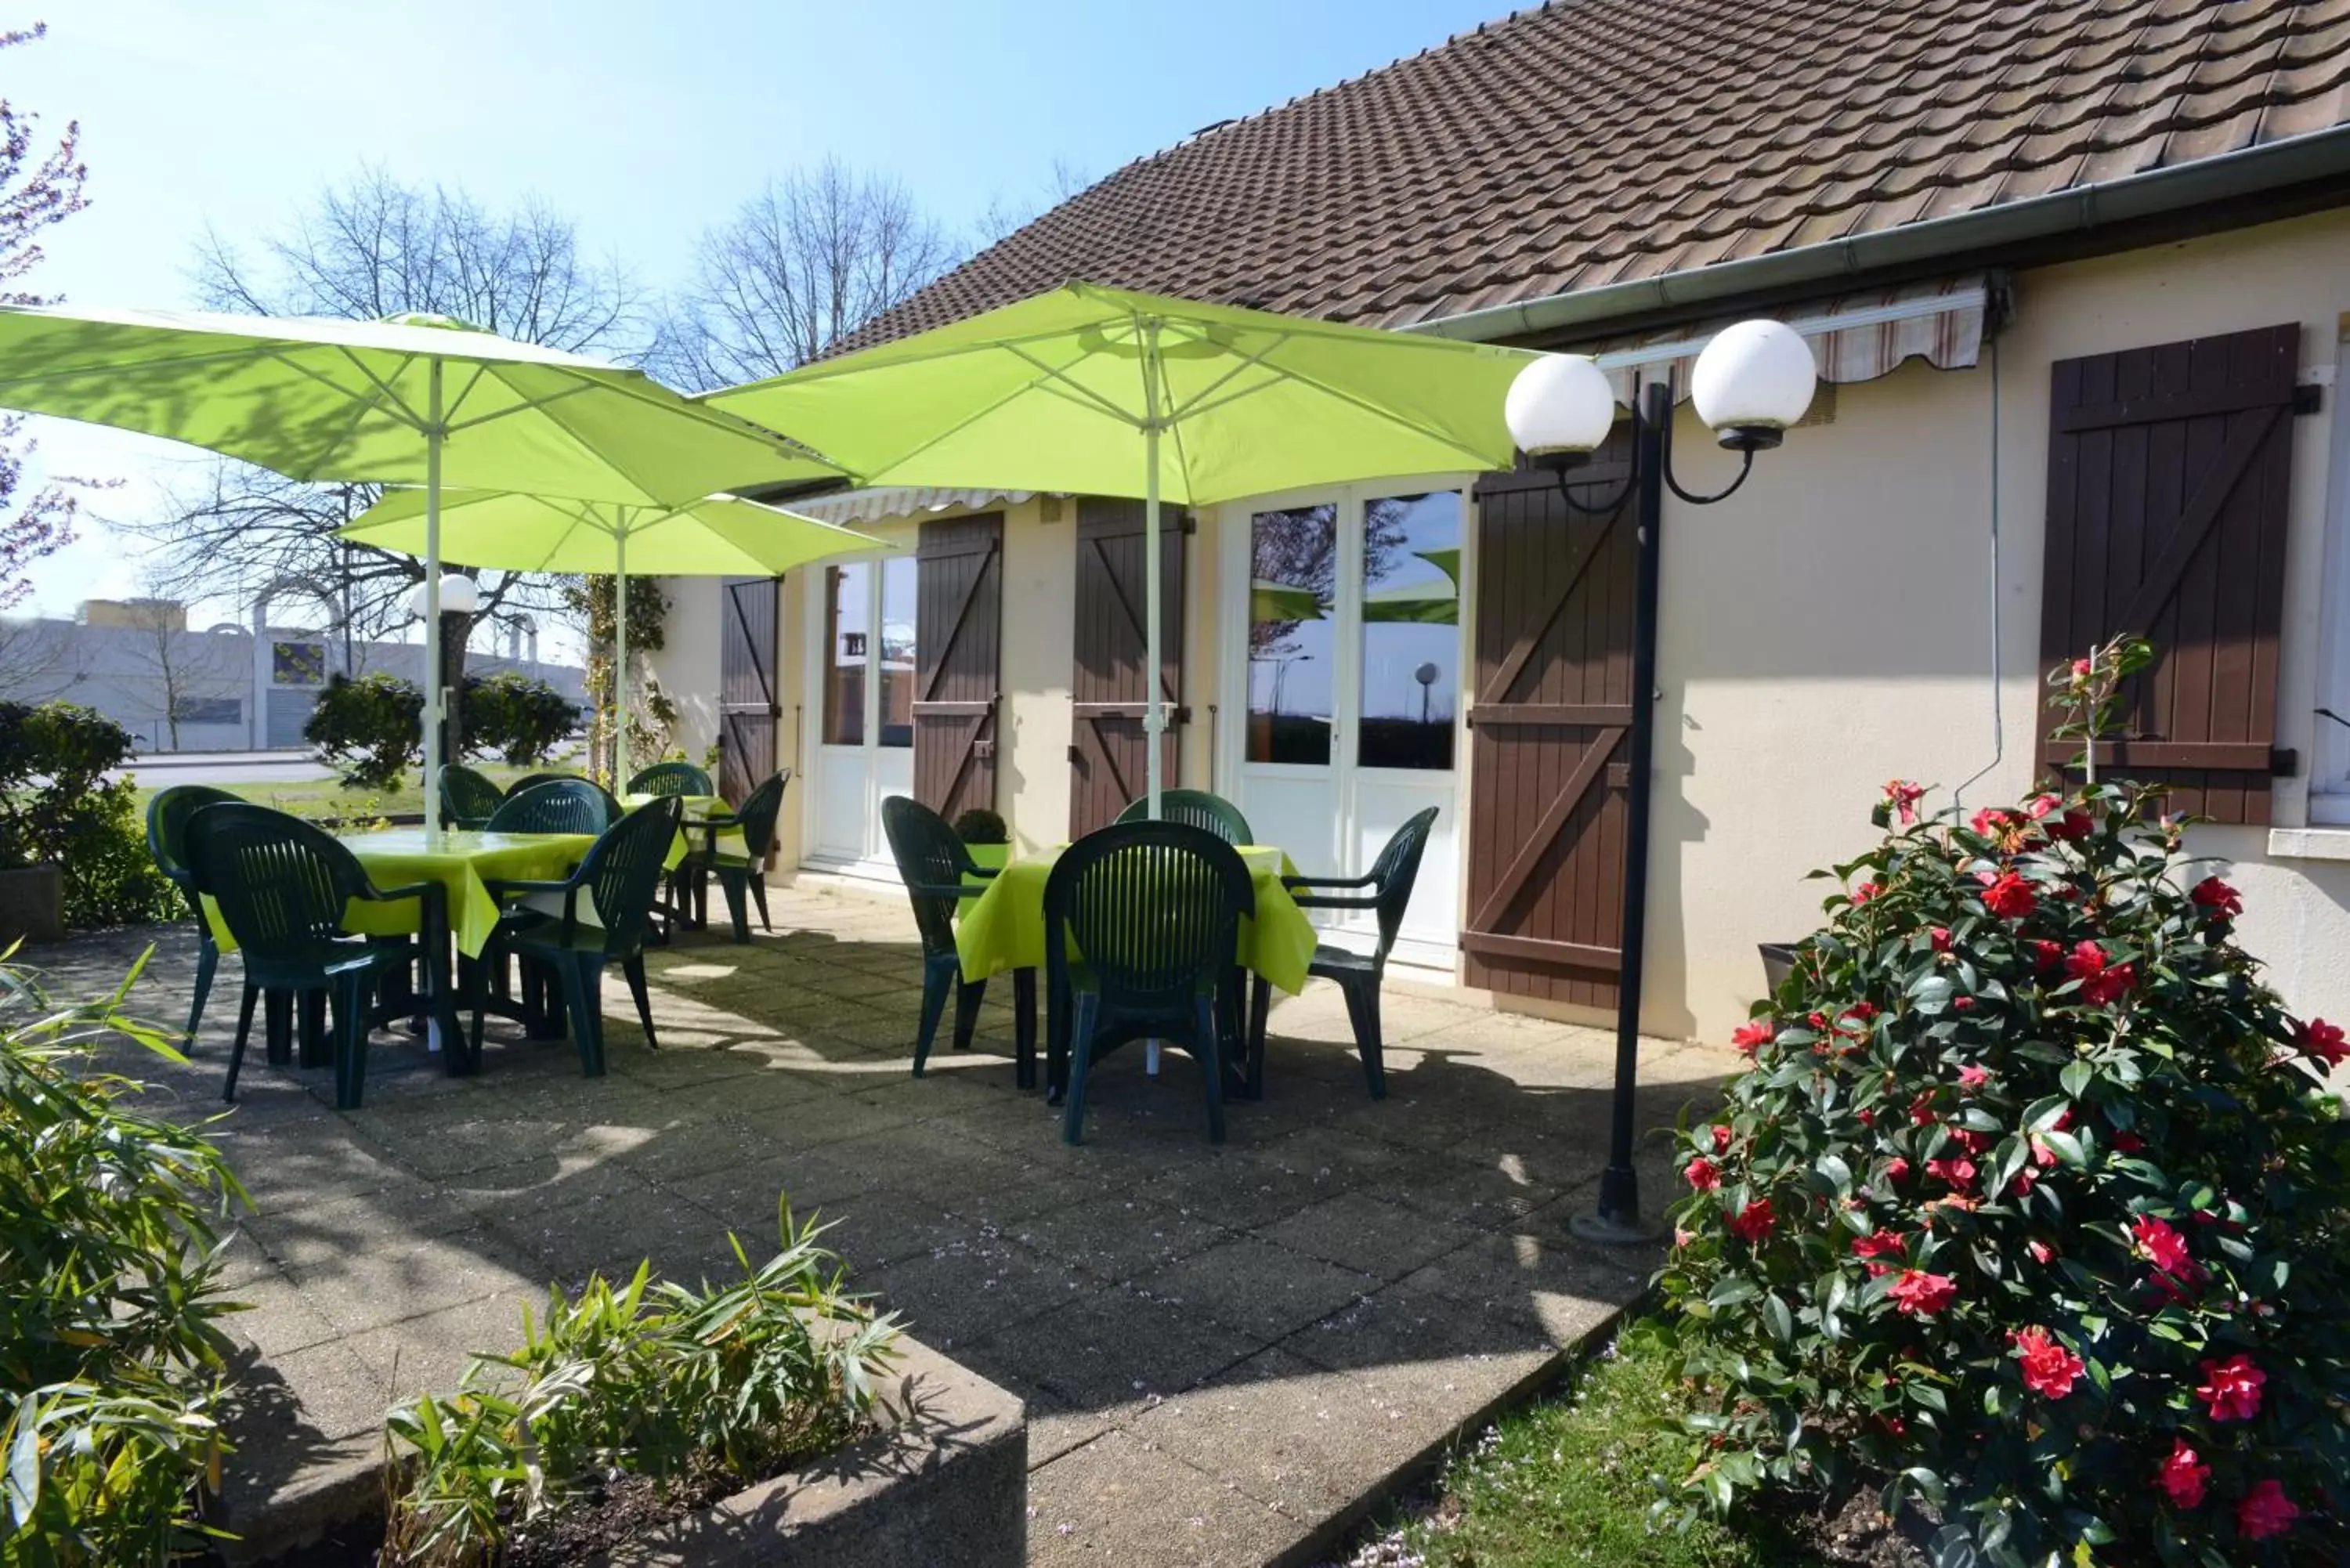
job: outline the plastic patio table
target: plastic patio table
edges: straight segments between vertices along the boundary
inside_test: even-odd
[[[983,894],[959,908],[957,948],[965,981],[983,981],[1005,971],[1043,967],[1045,956],[1045,888],[1058,851],[1008,863],[992,881]],[[1280,880],[1297,873],[1286,855],[1277,847],[1252,846],[1238,849],[1251,874],[1256,903],[1254,919],[1243,919],[1236,959],[1240,964],[1291,995],[1304,991],[1316,940],[1315,930]]]

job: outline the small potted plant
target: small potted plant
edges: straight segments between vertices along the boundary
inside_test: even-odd
[[[1006,863],[1010,850],[1008,828],[1003,819],[995,812],[983,808],[972,808],[962,813],[954,821],[953,826],[974,864],[983,868],[1001,869]]]

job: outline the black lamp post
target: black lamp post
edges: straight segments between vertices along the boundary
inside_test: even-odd
[[[1724,447],[1742,453],[1739,473],[1719,492],[1701,495],[1684,489],[1671,472],[1671,437],[1675,400],[1670,377],[1647,384],[1633,412],[1633,471],[1617,493],[1598,506],[1578,504],[1568,488],[1568,475],[1607,439],[1615,419],[1614,391],[1595,362],[1581,356],[1546,355],[1522,370],[1509,395],[1506,414],[1513,437],[1532,462],[1557,472],[1564,503],[1586,514],[1614,512],[1630,493],[1637,501],[1638,546],[1628,773],[1630,784],[1624,852],[1623,931],[1608,1163],[1601,1177],[1596,1211],[1576,1216],[1570,1228],[1582,1239],[1613,1245],[1645,1241],[1635,1167],[1639,1014],[1644,967],[1663,501],[1667,491],[1694,505],[1724,500],[1746,481],[1756,452],[1773,448],[1807,410],[1817,375],[1810,349],[1798,334],[1780,322],[1749,321],[1731,327],[1710,342],[1693,369],[1692,391],[1698,412]]]

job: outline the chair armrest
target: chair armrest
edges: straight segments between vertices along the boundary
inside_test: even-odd
[[[1378,879],[1374,874],[1348,878],[1332,877],[1286,876],[1280,878],[1283,886],[1293,890],[1314,887],[1335,888],[1361,888],[1374,885]]]
[[[1293,893],[1291,901],[1299,908],[1314,908],[1356,909],[1378,909],[1380,901],[1375,898],[1353,898]]]
[[[428,899],[436,893],[446,893],[440,883],[423,882],[390,888],[377,888],[370,883],[359,892],[359,897],[369,901],[399,901],[412,898]]]
[[[521,880],[484,879],[484,888],[494,902],[504,902],[508,897],[541,893],[567,893],[576,889],[579,879],[575,876],[560,880]]]
[[[1002,868],[978,866],[968,862],[962,869],[966,876],[976,877],[984,880],[992,880],[999,875]]]
[[[910,894],[919,897],[943,898],[961,898],[976,896],[979,890],[960,883],[944,885],[924,884],[905,884]]]

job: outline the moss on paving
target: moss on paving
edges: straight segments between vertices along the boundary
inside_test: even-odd
[[[1643,1325],[1626,1333],[1614,1351],[1591,1361],[1569,1387],[1552,1398],[1505,1417],[1450,1462],[1433,1498],[1351,1560],[1368,1564],[1424,1563],[1430,1568],[1752,1568],[1813,1561],[1800,1546],[1763,1526],[1742,1531],[1704,1521],[1685,1532],[1651,1524],[1649,1509],[1659,1494],[1654,1477],[1678,1477],[1688,1469],[1693,1444],[1670,1425],[1684,1405],[1674,1355]]]

